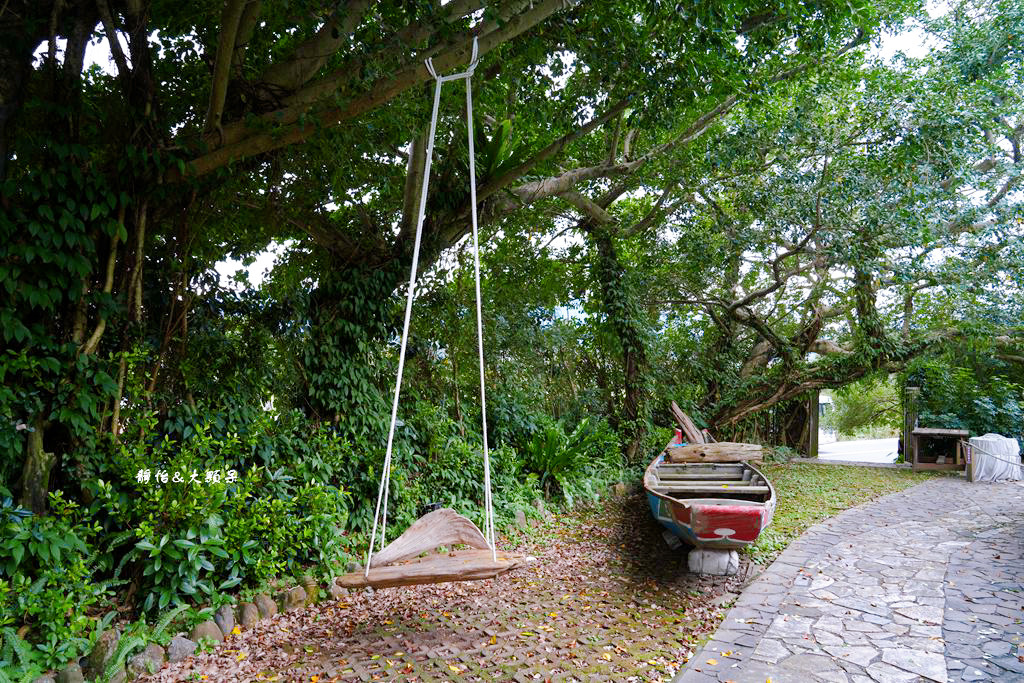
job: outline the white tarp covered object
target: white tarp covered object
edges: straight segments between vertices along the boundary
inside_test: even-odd
[[[991,482],[1020,480],[1024,478],[1020,461],[1020,446],[1016,439],[1006,437],[990,433],[983,436],[969,438],[973,462],[974,481],[987,481]]]

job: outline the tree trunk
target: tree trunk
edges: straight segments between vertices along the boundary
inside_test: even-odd
[[[33,431],[28,434],[24,464],[21,479],[21,506],[32,511],[35,515],[45,515],[47,511],[50,474],[56,460],[55,454],[44,450],[43,438],[47,424],[44,420],[37,418],[33,425]]]
[[[601,294],[603,308],[621,346],[622,356],[624,398],[622,408],[622,424],[627,439],[625,454],[628,462],[635,462],[647,434],[648,422],[646,418],[647,403],[645,373],[647,367],[646,348],[643,338],[636,325],[636,307],[629,297],[623,277],[623,271],[612,237],[603,228],[596,228],[593,234],[597,249],[597,260],[595,271]]]

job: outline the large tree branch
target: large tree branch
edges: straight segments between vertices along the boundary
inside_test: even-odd
[[[126,80],[130,75],[130,71],[126,57],[119,41],[115,23],[107,0],[96,0],[96,5],[99,12],[102,24],[107,35],[107,38],[111,53],[117,67],[119,77]]]
[[[354,0],[345,7],[344,16],[339,17],[337,13],[333,14],[313,36],[296,47],[289,59],[271,65],[260,77],[260,85],[289,93],[297,90],[307,83],[341,47],[347,43],[350,35],[358,25],[370,4],[370,0]]]
[[[233,161],[260,154],[304,141],[320,129],[352,120],[389,102],[409,89],[432,79],[423,64],[417,60],[370,84],[365,91],[341,105],[327,106],[317,111],[311,111],[308,105],[288,107],[263,115],[253,126],[244,120],[223,127],[223,146],[201,155],[187,164],[186,175],[202,176]],[[479,38],[479,55],[483,56],[503,43],[513,39],[542,22],[563,6],[562,0],[541,0]],[[433,58],[435,70],[441,73],[468,62],[474,31],[452,37]],[[323,86],[323,97],[338,92],[338,83]],[[176,180],[180,176],[175,169],[168,173],[168,180]],[[347,80],[351,78],[351,73],[345,70],[343,77]]]
[[[248,0],[227,0],[223,9],[211,85],[210,98],[204,123],[204,131],[208,133],[220,128],[230,75],[231,66],[234,58],[238,28],[244,10]]]

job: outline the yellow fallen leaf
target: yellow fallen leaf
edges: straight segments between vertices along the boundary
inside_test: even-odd
[[[388,625],[390,625],[394,623],[392,620],[385,620],[384,619],[383,624]]]
[[[559,612],[555,611],[548,614],[549,617],[557,617],[558,613]]]
[[[717,665],[717,663],[718,663],[716,659],[708,659],[706,663],[712,666]]]
[[[200,680],[206,680],[208,679],[208,675],[202,674],[204,675],[200,675]]]
[[[728,650],[727,651],[723,651],[722,654],[724,656],[730,656],[732,653],[732,651]]]
[[[492,635],[489,642],[492,645],[496,644],[496,636]]]
[[[248,654],[244,653],[239,653],[236,657],[236,661],[240,661],[246,658]]]
[[[462,673],[462,669],[454,665],[450,664],[448,666],[450,670],[456,673]]]
[[[607,652],[605,652],[601,655],[603,659],[608,660],[610,661],[612,658],[611,654]]]
[[[236,625],[231,631],[230,633],[233,635],[237,635],[241,634],[241,632],[240,627]]]
[[[319,680],[319,676],[317,675],[312,675],[310,681],[311,679],[311,683],[317,683]]]

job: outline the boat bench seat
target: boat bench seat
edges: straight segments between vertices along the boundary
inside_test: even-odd
[[[762,483],[740,480],[717,480],[695,481],[692,482],[660,478],[656,481],[660,485],[682,490],[697,487],[709,487],[733,489],[747,489]]]
[[[675,483],[672,483],[666,486],[659,486],[655,489],[658,493],[669,494],[677,493],[700,494],[705,493],[709,494],[732,493],[749,495],[750,494],[763,494],[767,495],[770,491],[769,486],[730,486],[724,487],[721,485],[716,486],[702,485],[681,486]]]
[[[744,478],[738,474],[734,475],[729,472],[725,472],[702,474],[691,474],[676,472],[664,472],[657,469],[656,473],[659,479],[666,480],[693,481],[697,482],[707,480],[719,481],[723,480],[738,481],[744,481]]]

